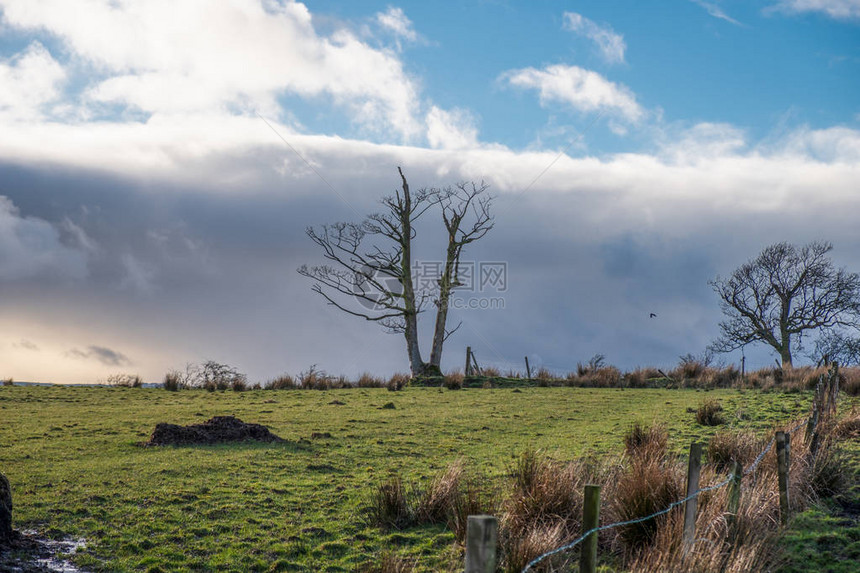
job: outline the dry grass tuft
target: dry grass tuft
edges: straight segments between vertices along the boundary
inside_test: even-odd
[[[562,545],[568,541],[564,533],[565,528],[563,522],[552,524],[537,524],[521,532],[518,536],[505,540],[505,549],[502,562],[502,570],[508,573],[520,573],[528,563],[537,557]],[[572,560],[570,555],[560,554],[559,556],[542,561],[532,570],[536,572],[566,571]]]
[[[359,388],[380,388],[384,386],[384,382],[381,378],[374,376],[368,372],[363,372],[359,377],[356,382],[356,386]]]
[[[732,462],[736,461],[745,468],[751,464],[766,445],[766,441],[756,436],[752,431],[722,431],[717,433],[709,440],[707,448],[707,459],[716,472],[726,472],[730,467]]]
[[[553,381],[558,379],[558,377],[545,367],[540,367],[533,375],[533,379],[538,381],[539,386],[546,387],[550,385]]]
[[[696,411],[696,420],[700,425],[711,426],[716,426],[725,423],[725,417],[723,413],[723,408],[719,401],[712,399],[708,399],[703,402]]]
[[[443,384],[447,389],[452,390],[458,390],[462,389],[465,377],[460,371],[454,371],[445,375],[443,380]]]
[[[266,382],[265,389],[276,390],[289,390],[296,389],[298,386],[295,379],[290,374],[284,374]]]
[[[399,391],[406,387],[411,380],[411,375],[403,373],[394,373],[388,381],[386,386],[389,391]]]
[[[455,510],[457,499],[461,494],[461,489],[465,476],[465,467],[462,459],[454,462],[432,480],[429,486],[423,493],[418,503],[416,512],[419,522],[432,524],[447,523]]]
[[[402,529],[415,524],[415,518],[405,486],[399,477],[395,477],[378,485],[371,494],[365,515],[368,524],[385,529]]]
[[[844,440],[847,439],[860,439],[860,410],[854,408],[839,421],[834,425],[832,432],[833,437]]]
[[[847,368],[840,370],[843,377],[841,381],[841,389],[850,396],[860,396],[860,367],[854,367],[852,368]]]
[[[663,509],[683,496],[683,471],[678,465],[653,451],[645,450],[631,459],[630,463],[617,480],[609,504],[612,521],[626,521],[646,516]],[[617,535],[626,554],[631,555],[654,542],[658,529],[666,524],[673,514],[679,512],[677,508],[669,514],[637,523],[617,528]]]
[[[665,456],[668,445],[668,431],[666,425],[656,423],[646,426],[638,421],[632,425],[624,436],[625,449],[627,456],[634,457],[641,455],[650,455]]]

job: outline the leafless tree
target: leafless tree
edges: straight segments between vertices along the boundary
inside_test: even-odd
[[[326,299],[328,303],[349,314],[379,323],[390,332],[404,334],[411,371],[414,376],[439,374],[444,341],[457,329],[447,330],[447,321],[452,292],[461,282],[459,277],[460,259],[465,246],[483,237],[494,226],[490,210],[492,198],[486,193],[488,186],[484,184],[464,183],[446,189],[423,189],[412,193],[402,170],[398,168],[402,183],[401,188],[381,201],[384,211],[368,216],[362,223],[337,223],[307,230],[308,237],[321,247],[329,264],[318,266],[303,265],[297,272],[315,281],[312,289]],[[430,209],[439,209],[446,229],[448,242],[440,274],[433,289],[417,289],[412,275],[413,263],[412,246],[416,235],[415,222]],[[436,307],[436,319],[430,362],[423,362],[418,336],[418,318],[432,300]]]
[[[792,367],[792,350],[796,341],[798,348],[807,332],[825,332],[836,327],[856,327],[860,322],[860,275],[836,268],[827,254],[833,249],[830,242],[813,242],[799,248],[786,242],[781,242],[767,247],[755,258],[734,271],[728,279],[717,278],[709,283],[717,294],[726,319],[720,323],[721,336],[712,344],[712,349],[719,352],[728,352],[755,342],[766,342],[779,353],[783,367]]]

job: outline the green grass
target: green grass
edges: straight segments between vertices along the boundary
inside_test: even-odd
[[[778,543],[783,561],[777,573],[817,573],[823,571],[834,573],[856,573],[860,568],[860,441],[845,441],[841,446],[853,476],[853,482],[848,491],[834,499],[825,500],[804,512],[794,517]]]
[[[725,426],[702,427],[688,410],[697,408],[708,397],[721,401],[729,426],[767,431],[774,424],[806,413],[810,395],[711,390],[532,388],[443,391],[433,388],[410,388],[400,393],[376,389],[318,391],[172,392],[157,389],[57,387],[1,387],[0,396],[0,467],[13,485],[16,528],[34,528],[52,537],[84,537],[88,545],[73,561],[95,571],[352,571],[387,550],[417,559],[422,570],[437,571],[458,563],[452,534],[440,525],[386,532],[363,525],[361,508],[372,486],[397,473],[406,480],[427,479],[461,456],[493,480],[507,475],[515,457],[527,448],[542,448],[558,459],[622,451],[624,433],[635,420],[666,422],[674,451],[685,452],[691,440],[704,439]],[[281,444],[249,444],[191,447],[140,447],[158,422],[195,424],[215,415],[231,415],[264,425],[289,442]],[[309,439],[314,432],[330,432],[331,438]]]

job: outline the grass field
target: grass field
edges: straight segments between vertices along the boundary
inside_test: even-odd
[[[727,426],[767,431],[776,423],[807,413],[810,394],[727,390],[700,390],[547,388],[443,390],[432,388],[408,388],[401,392],[372,389],[318,391],[172,392],[154,389],[58,387],[0,387],[0,468],[13,484],[16,529],[35,529],[51,537],[84,537],[87,547],[74,557],[75,563],[94,571],[352,571],[387,550],[417,558],[420,570],[443,570],[461,562],[450,532],[440,525],[385,532],[363,524],[361,508],[372,487],[395,473],[406,480],[427,479],[461,456],[492,479],[504,479],[516,457],[527,448],[539,448],[564,461],[587,453],[606,454],[622,450],[624,433],[634,421],[667,423],[673,450],[684,452],[692,439],[705,439],[719,428],[698,426],[690,410],[707,398],[717,398],[726,410]],[[234,415],[245,421],[265,424],[287,443],[140,448],[158,422],[197,424],[215,415]]]

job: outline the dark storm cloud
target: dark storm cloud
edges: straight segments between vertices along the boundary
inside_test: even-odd
[[[83,350],[75,348],[68,351],[67,355],[74,358],[89,360],[95,360],[107,366],[127,366],[132,364],[132,361],[122,353],[106,347],[92,345]]]
[[[294,271],[300,264],[323,264],[323,256],[305,236],[305,227],[343,220],[360,221],[363,215],[380,209],[376,201],[396,189],[396,160],[383,153],[359,166],[333,157],[318,164],[336,193],[311,173],[307,178],[261,178],[240,189],[210,189],[196,185],[118,177],[85,170],[0,167],[3,192],[19,210],[19,218],[40,219],[57,231],[58,243],[86,259],[86,281],[75,285],[42,275],[16,287],[16,295],[0,300],[0,309],[23,309],[48,323],[56,316],[109,333],[108,348],[147,348],[160,358],[146,362],[153,378],[188,362],[212,359],[237,366],[254,380],[303,369],[315,363],[334,373],[387,372],[407,369],[403,337],[386,334],[375,325],[342,314],[310,291],[310,283]],[[463,347],[472,345],[481,363],[521,369],[524,354],[533,362],[564,372],[598,352],[623,369],[643,365],[671,366],[681,354],[701,352],[715,335],[720,312],[707,280],[729,273],[768,243],[783,240],[801,242],[820,237],[822,226],[808,221],[847,221],[825,226],[839,263],[860,269],[860,244],[843,211],[831,213],[816,205],[803,210],[745,211],[715,217],[708,207],[681,200],[647,214],[641,207],[618,202],[621,195],[586,185],[562,193],[546,191],[540,186],[515,196],[496,186],[497,225],[484,240],[468,246],[464,260],[506,262],[508,278],[503,310],[452,310],[451,325],[464,324],[447,342],[444,368],[461,367]],[[437,214],[431,212],[420,222],[415,255],[422,260],[439,260],[446,245]],[[404,167],[413,188],[453,184],[463,177],[455,173],[441,175],[432,164]],[[74,354],[113,367],[109,354],[94,353],[91,346]],[[422,315],[422,343],[426,352],[433,317]],[[472,175],[495,184],[492,172]],[[772,363],[765,353],[761,364]]]

